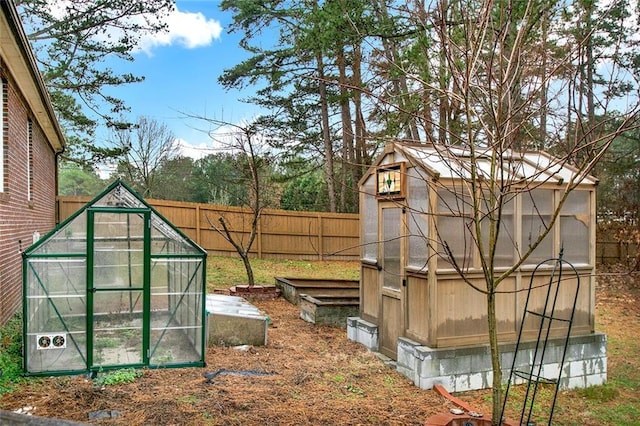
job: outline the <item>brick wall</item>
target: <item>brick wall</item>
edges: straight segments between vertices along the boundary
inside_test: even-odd
[[[56,164],[54,151],[47,141],[37,121],[32,117],[26,102],[12,78],[5,72],[6,68],[0,64],[0,76],[3,82],[4,109],[2,126],[4,149],[5,180],[3,190],[0,194],[0,323],[4,323],[21,307],[22,297],[22,261],[20,250],[26,249],[33,241],[34,231],[43,235],[55,227],[55,170]],[[32,197],[28,200],[29,145],[28,123],[32,119],[32,185]]]

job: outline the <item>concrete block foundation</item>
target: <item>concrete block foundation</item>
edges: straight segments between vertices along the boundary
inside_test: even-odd
[[[369,349],[373,351],[378,351],[378,346],[379,342],[378,335],[378,327],[374,324],[363,320],[358,317],[347,317],[347,335],[348,339],[362,344]]]
[[[398,338],[396,370],[413,381],[415,385],[423,389],[430,389],[437,385],[441,385],[450,392],[456,392],[491,388],[493,377],[489,345],[455,348],[431,348],[406,338]],[[598,333],[588,335],[572,336],[569,340],[560,381],[560,389],[581,388],[604,384],[607,377],[607,358],[606,335]],[[378,331],[376,325],[355,317],[347,319],[347,338],[362,344],[372,351],[378,351]],[[541,375],[548,378],[558,378],[565,338],[548,340]],[[516,370],[529,372],[534,360],[535,342],[521,342],[515,366]],[[502,344],[500,350],[504,381],[508,380],[516,344]],[[524,379],[517,379],[514,383],[523,383]]]

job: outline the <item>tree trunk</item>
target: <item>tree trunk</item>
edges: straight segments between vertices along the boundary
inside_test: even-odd
[[[496,294],[492,283],[489,287],[491,288],[487,295],[487,305],[489,337],[493,375],[492,403],[493,407],[492,420],[492,424],[497,426],[501,424],[502,397],[503,397],[502,386],[502,373],[500,361],[500,356],[498,344],[496,310]]]
[[[593,43],[592,30],[593,32],[592,20],[593,8],[591,2],[587,8],[586,19],[586,31],[587,35],[585,40],[586,46],[585,58],[586,76],[587,118],[588,121],[587,126],[592,129],[597,129],[595,108],[594,91],[594,74],[593,69],[594,65],[593,50]],[[595,156],[597,149],[593,145],[594,141],[599,137],[593,132],[587,132],[584,136],[587,147],[587,153],[589,162]]]
[[[249,258],[248,252],[241,252],[240,255],[244,265],[247,276],[249,289],[250,288],[254,287],[255,283],[254,273],[253,272],[251,264]]]
[[[339,71],[340,110],[341,110],[342,133],[343,153],[341,173],[341,187],[340,202],[341,212],[345,212],[347,205],[347,197],[351,191],[349,192],[348,179],[353,161],[353,150],[354,138],[350,107],[350,94],[348,88],[348,79],[346,71],[346,61],[344,48],[341,46],[338,51],[336,59]]]
[[[450,111],[447,93],[448,87],[448,81],[447,52],[448,46],[444,46],[447,40],[446,36],[448,32],[446,24],[446,18],[448,11],[448,4],[447,0],[442,0],[439,4],[440,14],[438,22],[439,24],[439,31],[441,35],[441,42],[443,45],[440,51],[438,69],[439,98],[438,107],[438,118],[437,141],[442,146],[446,145],[448,132],[452,129],[448,129],[448,120]]]
[[[406,73],[399,73],[398,76],[391,78],[392,89],[390,92],[395,98],[395,104],[397,105],[399,125],[404,132],[406,138],[413,142],[420,142],[420,137],[416,120],[416,116],[408,98],[411,92],[408,85]],[[383,53],[389,68],[397,67],[400,62],[399,58],[401,57],[398,44],[394,39],[382,37],[381,42],[384,48]],[[384,22],[390,20],[390,16],[385,1],[379,1],[376,10],[379,19]],[[386,78],[390,78],[390,70]]]
[[[364,117],[362,110],[362,92],[356,89],[353,94],[354,103],[355,125],[355,164],[353,165],[354,175],[353,185],[356,195],[358,192],[358,184],[360,179],[366,171],[371,161],[370,161],[366,145],[366,127]],[[352,66],[353,71],[352,82],[352,87],[363,87],[361,68],[362,53],[360,46],[356,45],[354,48],[354,56]]]
[[[330,133],[329,114],[326,83],[324,71],[324,64],[321,52],[316,54],[317,65],[320,103],[322,120],[322,135],[324,147],[325,165],[325,177],[327,185],[329,208],[330,212],[337,212],[333,155],[333,146]]]
[[[261,210],[254,212],[254,216],[252,224],[252,228],[248,242],[243,249],[242,244],[234,239],[232,234],[228,227],[225,219],[221,216],[218,220],[222,227],[222,231],[217,230],[223,235],[227,241],[233,245],[243,262],[247,275],[249,289],[255,285],[255,279],[249,257],[250,250],[257,233],[258,222],[261,214]],[[214,229],[218,229],[215,226]]]
[[[547,127],[548,105],[548,92],[549,88],[548,77],[548,60],[547,55],[542,55],[541,72],[542,89],[540,92],[540,132],[539,139],[532,148],[535,150],[547,150]],[[542,51],[548,51],[547,42],[549,22],[549,14],[548,10],[544,10],[542,16],[542,28],[541,26],[542,35],[541,39],[542,43]]]

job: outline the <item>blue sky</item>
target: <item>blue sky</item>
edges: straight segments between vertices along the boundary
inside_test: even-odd
[[[143,39],[134,62],[120,61],[109,65],[118,71],[146,76],[144,82],[124,86],[110,92],[125,101],[130,108],[129,119],[133,120],[139,116],[147,116],[167,125],[180,141],[185,154],[196,157],[210,153],[206,148],[212,146],[212,142],[202,130],[208,130],[208,124],[200,120],[187,120],[184,115],[205,116],[216,119],[236,123],[249,119],[257,114],[258,108],[240,100],[251,95],[251,90],[240,92],[236,90],[227,91],[216,81],[224,70],[240,62],[247,54],[238,45],[239,35],[226,33],[232,18],[231,14],[221,12],[218,1],[202,0],[178,0],[175,11],[169,18],[169,33]]]

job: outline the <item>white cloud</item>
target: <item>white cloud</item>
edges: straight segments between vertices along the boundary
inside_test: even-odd
[[[203,142],[191,142],[179,137],[174,140],[174,145],[179,155],[188,157],[197,160],[211,154],[228,153],[237,153],[240,149],[239,145],[244,139],[240,130],[232,125],[221,125],[208,131],[206,136],[207,140]],[[264,139],[263,135],[257,135],[253,138],[254,148],[260,152],[263,144]]]
[[[148,55],[152,54],[153,49],[164,46],[178,45],[190,49],[208,46],[215,40],[220,38],[223,28],[220,22],[214,19],[209,19],[203,14],[199,12],[187,12],[179,11],[177,4],[165,19],[169,30],[155,34],[147,34],[142,36],[134,53],[142,51]],[[122,31],[119,26],[127,27],[127,22],[137,22],[144,25],[145,18],[141,16],[129,17],[117,19],[117,24],[110,27],[105,34],[99,33],[93,36],[96,40],[102,41],[122,36]],[[68,13],[68,8],[73,4],[73,0],[49,0],[42,6],[47,8],[49,12],[58,19],[63,19]],[[148,16],[153,21],[158,17]],[[88,1],[84,6],[91,5]]]
[[[147,55],[151,55],[154,48],[165,46],[169,46],[177,44],[189,49],[207,46],[211,44],[215,39],[219,39],[222,31],[222,26],[219,21],[212,19],[207,19],[202,13],[184,12],[179,11],[177,8],[167,17],[168,31],[152,35],[144,36],[140,41],[138,46],[140,51],[144,51]]]
[[[216,151],[209,145],[205,144],[207,143],[192,144],[181,138],[176,138],[174,143],[179,155],[192,158],[192,159],[197,160],[202,158]]]

